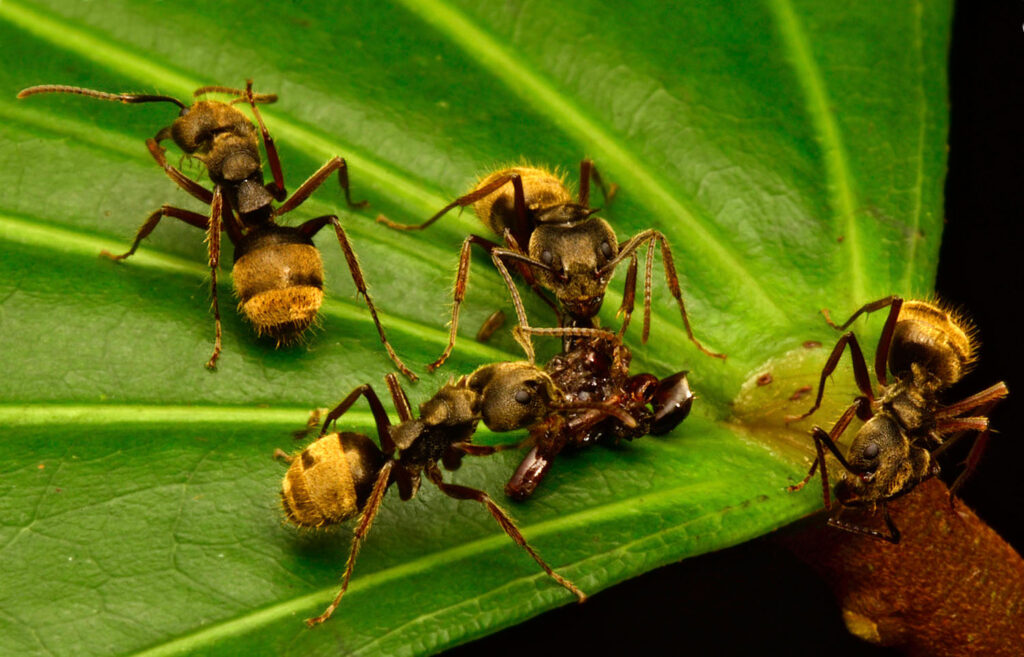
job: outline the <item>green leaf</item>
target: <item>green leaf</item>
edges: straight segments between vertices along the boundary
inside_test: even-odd
[[[334,596],[351,533],[307,534],[285,527],[277,501],[283,466],[270,458],[274,448],[296,449],[290,436],[313,407],[333,405],[359,383],[379,384],[390,365],[329,230],[318,237],[329,279],[321,326],[304,345],[275,351],[233,313],[227,270],[223,271],[224,353],[217,373],[204,371],[213,336],[204,245],[199,231],[167,221],[123,264],[98,258],[99,250],[123,251],[143,218],[164,202],[203,211],[154,167],[143,142],[173,118],[166,105],[124,106],[71,96],[13,97],[23,86],[51,83],[188,96],[202,84],[238,85],[251,76],[258,90],[281,95],[265,112],[292,189],[333,154],[348,159],[355,196],[372,202],[367,211],[350,212],[336,186],[324,185],[292,221],[337,212],[349,232],[395,348],[418,373],[442,350],[458,246],[466,234],[483,230],[468,211],[415,235],[390,231],[371,221],[378,211],[410,224],[427,217],[496,166],[523,159],[573,172],[586,155],[621,192],[604,212],[622,239],[653,226],[669,236],[694,329],[706,346],[730,354],[725,363],[705,357],[688,341],[657,265],[651,341],[645,346],[631,329],[635,369],[663,376],[686,368],[700,397],[692,415],[673,435],[563,458],[532,501],[509,507],[529,541],[557,569],[590,594],[660,565],[757,537],[820,507],[820,491],[785,492],[808,467],[806,427],[786,427],[780,418],[807,405],[789,397],[815,379],[834,335],[817,313],[826,306],[841,316],[868,300],[894,293],[923,296],[932,288],[940,234],[947,112],[944,74],[951,4],[774,0],[735,6],[719,3],[506,2],[414,0],[299,6],[238,2],[5,2],[1,3],[0,138],[0,269],[0,423],[5,427],[0,466],[0,654],[422,654],[461,643],[571,601],[475,504],[454,502],[427,485],[411,503],[389,495],[358,562],[352,587],[333,620],[312,631],[301,624]],[[484,258],[476,257],[455,355],[443,371],[407,388],[415,403],[428,398],[443,382],[484,362],[522,357],[507,334],[486,347],[469,336],[508,294]],[[517,455],[469,460],[451,480],[499,494]],[[820,422],[848,399],[849,372],[839,371]],[[554,321],[544,305],[527,297],[527,311],[537,326]],[[622,287],[621,272],[601,316],[612,326]],[[366,410],[346,415],[345,426],[371,431]]]

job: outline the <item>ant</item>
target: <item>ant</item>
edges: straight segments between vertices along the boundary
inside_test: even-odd
[[[608,334],[593,327],[591,320],[600,309],[608,282],[618,265],[628,258],[631,264],[624,297],[635,296],[637,251],[645,243],[648,247],[644,286],[644,319],[642,339],[646,344],[649,333],[652,276],[655,245],[660,245],[668,287],[678,304],[689,339],[706,355],[724,359],[725,355],[709,351],[694,337],[682,297],[671,250],[664,235],[655,229],[644,230],[620,245],[609,223],[594,215],[600,209],[589,207],[591,177],[601,187],[606,201],[611,200],[616,188],[606,189],[593,163],[587,158],[580,163],[580,185],[577,200],[573,201],[562,177],[540,168],[522,166],[499,170],[486,176],[469,193],[456,199],[420,225],[398,224],[383,216],[378,216],[377,221],[397,230],[423,230],[452,209],[472,205],[479,219],[504,241],[504,246],[473,233],[463,240],[457,274],[453,289],[454,300],[448,345],[440,357],[427,368],[433,371],[447,360],[456,340],[459,310],[465,295],[472,245],[480,246],[489,254],[509,289],[518,320],[514,334],[532,362],[534,353],[528,335],[551,335],[551,329],[529,327],[520,296],[505,263],[512,262],[529,285],[557,313],[560,326],[564,322],[559,305],[570,318],[572,335],[580,336]],[[625,315],[623,331],[629,319],[625,301],[618,313]],[[556,305],[542,292],[542,288],[551,291],[558,300]]]
[[[317,217],[295,227],[279,225],[275,219],[297,208],[335,171],[349,207],[364,207],[366,202],[352,203],[346,161],[335,155],[288,197],[278,153],[256,105],[276,102],[277,95],[254,93],[249,79],[244,90],[205,85],[194,92],[194,99],[214,92],[235,97],[230,103],[213,100],[197,100],[190,106],[171,96],[129,93],[117,94],[63,85],[40,85],[21,90],[18,99],[44,93],[64,93],[129,104],[168,102],[180,107],[179,117],[146,142],[150,154],[179,187],[211,208],[208,216],[168,205],[153,212],[140,227],[129,250],[117,256],[103,250],[102,255],[118,261],[129,257],[165,216],[206,231],[211,282],[212,305],[215,321],[215,345],[206,367],[213,370],[221,351],[221,325],[217,293],[221,233],[224,229],[234,247],[233,283],[241,312],[259,335],[267,335],[281,345],[297,340],[315,320],[323,299],[323,264],[312,238],[329,223],[333,226],[359,294],[364,297],[383,344],[396,367],[412,380],[418,378],[403,364],[387,340],[352,247],[335,214]],[[186,155],[197,158],[206,168],[214,187],[211,191],[187,177],[182,171],[168,164],[162,141],[171,138]],[[247,101],[259,126],[273,180],[264,184],[256,126],[234,104]]]
[[[549,375],[526,362],[506,362],[482,366],[472,373],[447,384],[419,407],[419,418],[414,417],[407,396],[393,373],[386,375],[385,380],[400,421],[394,426],[370,384],[360,385],[327,414],[318,439],[293,458],[278,449],[274,454],[291,463],[282,483],[281,496],[287,520],[298,526],[315,528],[339,523],[360,514],[339,592],[322,614],[305,622],[311,627],[330,618],[348,587],[358,551],[372,524],[388,488],[396,483],[401,501],[410,500],[418,490],[423,474],[447,496],[460,500],[472,500],[483,504],[510,538],[530,555],[550,577],[584,601],[587,597],[573,583],[554,572],[526,541],[506,512],[484,491],[444,482],[439,463],[449,470],[458,468],[464,455],[491,455],[503,447],[474,445],[471,441],[480,420],[492,431],[502,432],[523,428],[553,413],[597,408],[628,426],[636,424],[628,413],[612,405],[566,400]],[[361,395],[367,399],[375,421],[380,448],[365,435],[349,432],[327,434],[328,426],[345,414]]]
[[[909,492],[919,483],[941,472],[935,458],[969,430],[978,433],[964,469],[949,490],[951,505],[958,488],[975,469],[990,433],[988,412],[1009,393],[1004,381],[950,405],[940,404],[939,394],[962,378],[976,357],[977,345],[973,327],[965,319],[933,302],[890,296],[862,306],[840,327],[824,312],[828,324],[843,331],[859,316],[889,307],[889,313],[878,343],[874,365],[880,393],[874,394],[863,354],[853,331],[842,335],[822,370],[816,401],[810,410],[801,415],[787,418],[787,422],[804,419],[820,408],[825,382],[837,365],[847,345],[850,349],[855,381],[861,393],[828,432],[815,425],[812,430],[817,455],[806,477],[788,490],[801,490],[820,465],[825,509],[832,511],[824,449],[828,449],[846,471],[836,486],[835,494],[840,506],[827,523],[844,530],[898,543],[901,536],[887,509],[886,502]],[[888,534],[840,520],[843,507],[874,508],[880,505]],[[866,422],[855,436],[845,458],[835,444],[855,416]],[[895,380],[888,382],[886,367]]]
[[[598,337],[576,340],[569,350],[552,358],[543,369],[569,400],[601,403],[616,406],[635,420],[635,425],[630,426],[600,410],[588,410],[567,416],[561,413],[549,415],[531,427],[527,442],[534,443],[505,488],[506,494],[519,502],[531,496],[560,452],[567,446],[579,448],[591,445],[601,440],[631,440],[647,434],[662,435],[672,430],[688,416],[694,399],[684,370],[661,380],[648,373],[629,376],[631,352],[618,337]]]

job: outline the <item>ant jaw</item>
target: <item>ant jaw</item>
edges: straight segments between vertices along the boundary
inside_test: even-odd
[[[588,319],[595,316],[599,312],[605,295],[601,294],[593,297],[589,297],[570,299],[560,299],[560,301],[572,317],[578,319]]]

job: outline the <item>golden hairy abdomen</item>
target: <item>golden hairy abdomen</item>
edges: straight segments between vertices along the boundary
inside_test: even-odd
[[[282,482],[282,502],[288,522],[305,527],[317,527],[339,523],[356,516],[360,512],[356,489],[349,457],[344,450],[338,434],[329,434],[314,442],[294,458]]]
[[[572,202],[572,198],[561,176],[543,169],[531,167],[512,167],[494,172],[482,179],[474,189],[478,189],[501,177],[517,173],[523,182],[526,205],[529,210],[534,210]],[[514,219],[514,187],[510,182],[474,204],[474,210],[481,221],[496,234],[502,236],[505,227],[512,228]],[[524,243],[521,248],[527,248]]]
[[[258,334],[271,336],[281,342],[288,342],[306,330],[315,319],[323,300],[323,267],[319,252],[315,247],[303,244],[276,244],[259,248],[244,255],[234,265],[233,278],[236,295],[239,299],[239,310],[254,326]]]
[[[906,300],[901,308],[894,338],[896,344],[908,344],[912,342],[928,349],[936,355],[931,366],[937,369],[936,373],[949,385],[960,379],[975,359],[977,347],[973,326],[964,318],[949,310],[931,302],[916,300]]]

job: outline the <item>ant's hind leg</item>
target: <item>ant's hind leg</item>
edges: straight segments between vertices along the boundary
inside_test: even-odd
[[[325,621],[334,613],[347,589],[359,550],[363,541],[370,530],[390,482],[390,474],[395,462],[390,459],[383,467],[378,475],[367,501],[354,534],[349,556],[347,560],[340,590],[331,603],[320,616],[306,619],[307,626],[312,627]]]
[[[402,373],[412,381],[418,380],[417,376],[407,367],[396,353],[388,340],[378,316],[376,308],[372,298],[369,293],[358,259],[344,231],[334,214],[309,220],[298,227],[298,231],[305,236],[311,238],[321,229],[329,223],[333,226],[358,294],[362,296],[369,310],[381,340],[391,360]]]

